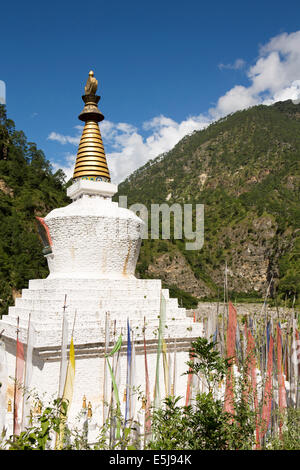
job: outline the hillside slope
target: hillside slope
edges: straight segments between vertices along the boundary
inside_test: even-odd
[[[225,261],[228,266],[228,287],[233,295],[253,297],[260,297],[265,294],[268,283],[272,278],[272,294],[293,299],[300,291],[300,141],[300,105],[294,105],[290,100],[270,106],[258,106],[232,114],[214,123],[204,130],[195,132],[181,140],[171,151],[154,159],[136,171],[119,186],[119,195],[128,195],[128,205],[138,202],[150,207],[151,203],[205,203],[205,243],[201,251],[186,251],[183,240],[144,240],[137,268],[139,277],[159,277],[176,292],[184,297],[188,293],[198,298],[222,298]]]
[[[14,297],[18,295],[20,289],[25,287],[29,279],[35,278],[46,277],[48,273],[47,263],[42,253],[42,247],[37,234],[35,223],[35,216],[44,216],[53,208],[62,206],[68,203],[64,187],[63,179],[64,175],[60,170],[53,175],[49,162],[45,158],[43,152],[37,149],[34,143],[27,142],[25,135],[22,131],[17,131],[13,122],[6,117],[5,107],[0,104],[0,314],[7,313],[7,307],[13,303]]]

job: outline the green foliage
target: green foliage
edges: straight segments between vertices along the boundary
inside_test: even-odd
[[[284,299],[287,297],[292,299],[295,295],[296,299],[300,291],[300,236],[294,242],[292,249],[281,258],[279,262],[279,266],[281,274],[281,281],[279,285],[278,294],[279,292],[279,298]]]
[[[7,119],[4,105],[0,105],[0,316],[7,313],[8,306],[13,303],[12,293],[25,287],[28,279],[46,277],[48,273],[47,263],[42,253],[42,248],[37,233],[35,222],[35,216],[44,216],[53,208],[66,205],[68,200],[65,194],[65,176],[61,170],[53,174],[50,163],[46,160],[42,151],[37,149],[36,145],[27,141],[23,132],[16,130],[13,121]]]
[[[43,409],[39,415],[34,415],[31,419],[28,427],[18,435],[13,435],[7,438],[5,430],[0,437],[0,450],[48,450],[52,449],[59,450],[113,450],[117,449],[126,450],[136,450],[140,448],[140,439],[135,432],[136,428],[135,423],[129,423],[125,426],[124,419],[118,408],[111,410],[111,415],[99,430],[99,434],[96,440],[93,444],[88,444],[88,423],[89,419],[81,413],[77,418],[83,419],[83,424],[79,427],[69,428],[66,421],[68,409],[68,402],[60,399],[55,399],[52,405],[48,405]],[[119,438],[110,438],[110,430],[114,423],[118,418],[122,424],[122,432]],[[38,403],[42,404],[37,397]]]
[[[300,410],[298,409],[288,408],[284,414],[281,417],[283,423],[282,430],[282,435],[278,434],[275,436],[267,440],[265,447],[268,450],[300,450]]]
[[[211,393],[200,393],[195,399],[193,405],[181,407],[177,404],[179,398],[170,397],[165,400],[164,407],[154,412],[152,424],[153,438],[148,444],[148,448],[152,450],[240,450],[251,449],[253,445],[253,425],[248,426],[245,434],[245,428],[244,423],[239,421],[239,415],[233,421],[231,415],[223,411],[223,402],[220,400],[215,400]],[[248,422],[251,422],[252,417],[249,418],[250,413],[248,413]]]
[[[17,436],[12,436],[5,442],[4,447],[10,450],[46,450],[52,438],[51,433],[55,433],[59,434],[61,430],[61,424],[66,416],[68,406],[67,402],[60,400],[55,400],[52,407],[46,407],[38,419],[36,424],[31,426]]]
[[[251,410],[243,392],[247,386],[247,379],[244,374],[236,387],[235,407],[233,415],[224,411],[223,401],[215,398],[213,392],[224,379],[230,366],[230,361],[220,356],[219,352],[214,350],[214,344],[203,338],[198,338],[196,342],[192,342],[192,351],[193,360],[187,363],[189,369],[185,374],[194,373],[204,380],[209,392],[198,394],[191,405],[182,407],[178,405],[179,398],[169,397],[164,401],[164,407],[153,411],[152,426],[153,435],[152,439],[148,444],[148,448],[152,450],[238,450],[252,449],[254,444],[255,415]]]
[[[205,337],[198,337],[196,341],[192,343],[192,348],[190,352],[191,360],[187,362],[189,369],[185,374],[192,373],[196,375],[202,374],[201,375],[204,379],[209,392],[212,393],[214,389],[225,377],[230,365],[230,359],[223,358],[218,351],[214,350],[215,346],[213,342],[209,342]]]
[[[195,297],[190,294],[190,293],[186,292],[174,285],[168,286],[164,285],[163,283],[163,287],[169,289],[170,297],[173,297],[178,299],[179,306],[185,308],[189,309],[196,308],[199,300]]]

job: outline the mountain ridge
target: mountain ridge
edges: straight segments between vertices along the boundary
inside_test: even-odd
[[[299,258],[299,236],[300,218],[299,199],[300,177],[299,165],[300,159],[300,105],[294,105],[290,100],[269,106],[259,105],[227,116],[213,123],[205,129],[184,137],[173,149],[146,163],[119,185],[119,195],[128,195],[128,205],[138,202],[149,206],[153,203],[205,203],[205,241],[203,249],[199,253],[185,251],[183,242],[176,240],[144,240],[137,268],[140,277],[157,276],[162,277],[167,287],[174,286],[198,298],[220,298],[223,287],[225,262],[229,270],[229,288],[232,293],[257,297],[264,295],[271,280],[271,294],[278,293],[278,299],[298,297],[300,285]],[[176,275],[175,257],[181,269]]]

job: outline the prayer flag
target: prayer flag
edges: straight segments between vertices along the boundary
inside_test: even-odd
[[[129,411],[130,403],[130,397],[131,391],[130,393],[131,377],[131,361],[132,349],[131,345],[130,328],[129,319],[127,319],[127,368],[126,389],[126,396],[125,417],[125,426],[129,418],[129,414],[130,410]]]
[[[273,386],[273,375],[272,377],[273,369],[273,344],[274,344],[272,335],[270,335],[269,342],[268,356],[267,369],[267,375],[265,384],[263,401],[262,412],[261,438],[265,435],[268,429],[269,424],[271,415],[272,400]]]
[[[66,380],[63,393],[63,400],[68,400],[68,409],[69,411],[71,405],[73,394],[75,375],[75,353],[73,339],[73,335],[71,338],[69,357],[69,360],[67,369]]]
[[[154,392],[154,408],[158,408],[160,404],[160,388],[159,384],[160,368],[160,357],[162,350],[162,343],[164,332],[166,317],[166,303],[165,298],[162,291],[161,293],[160,312],[159,325],[158,340],[157,353],[156,368],[156,372]]]
[[[229,313],[227,331],[227,358],[230,360],[231,364],[227,374],[226,381],[225,395],[224,408],[226,412],[233,414],[234,412],[234,403],[233,380],[233,367],[232,362],[235,357],[235,346],[236,336],[237,318],[237,314],[236,310],[231,302],[229,302]]]
[[[285,383],[283,375],[282,350],[282,336],[280,322],[277,325],[277,365],[278,385],[279,407],[280,415],[287,406],[286,400],[286,396]],[[280,416],[279,424],[279,428],[280,436],[282,435],[282,417]]]

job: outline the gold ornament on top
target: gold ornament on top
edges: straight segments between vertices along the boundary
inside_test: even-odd
[[[97,80],[94,76],[94,72],[90,70],[89,75],[85,88],[85,95],[95,95],[97,90],[98,85],[98,81]]]
[[[93,413],[92,412],[92,405],[90,401],[88,404],[88,408],[87,417],[90,418],[91,418]]]
[[[98,103],[101,97],[96,95],[98,85],[98,81],[94,76],[94,72],[90,70],[88,79],[85,88],[85,93],[82,97],[85,104],[83,111],[79,114],[79,119],[85,123],[77,154],[76,162],[73,177],[74,180],[79,179],[90,179],[98,181],[105,181],[110,182],[110,175],[107,164],[106,156],[98,123],[102,121],[105,118],[98,108]]]
[[[86,404],[86,397],[84,394],[83,399],[82,408],[85,409],[86,409],[87,405]]]

